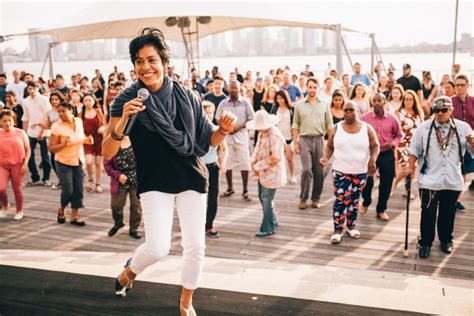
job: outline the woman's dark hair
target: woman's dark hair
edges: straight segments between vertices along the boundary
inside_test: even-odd
[[[286,90],[281,89],[276,92],[274,102],[275,102],[275,106],[279,106],[278,102],[276,101],[278,96],[279,96],[284,99],[285,105],[289,110],[291,110],[293,106],[292,105],[289,95]]]
[[[333,108],[334,106],[334,98],[337,97],[341,97],[342,99],[341,109],[343,107],[345,103],[344,96],[339,88],[333,91],[335,92],[333,92],[331,101],[330,108]]]
[[[95,95],[91,93],[84,93],[83,100],[88,96],[92,98],[94,102],[93,108],[97,110],[99,107],[98,101]],[[81,113],[81,119],[84,120],[85,118],[85,106],[83,110]]]
[[[353,88],[349,99],[351,100],[355,98],[356,94],[356,89],[360,86],[364,88],[364,93],[362,97],[365,98],[367,94],[366,87],[366,85],[365,84],[358,82],[360,83],[356,83]]]
[[[163,33],[158,28],[148,27],[140,30],[139,35],[130,42],[129,49],[132,64],[135,65],[136,60],[138,57],[138,51],[146,45],[150,45],[154,47],[158,53],[161,59],[163,66],[166,67],[170,60],[171,52],[169,47],[165,40]]]
[[[63,107],[71,111],[73,111],[73,106],[69,103],[65,101],[61,102],[58,106],[59,107]]]
[[[58,98],[60,101],[60,103],[66,100],[65,99],[65,98],[63,94],[59,91],[54,91],[50,93],[50,97],[49,99],[51,102],[51,97],[54,96],[58,97]]]

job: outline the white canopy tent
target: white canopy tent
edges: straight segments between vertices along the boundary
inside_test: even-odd
[[[352,66],[349,53],[342,36],[342,32],[356,33],[368,36],[372,39],[372,58],[371,67],[373,71],[375,59],[381,60],[374,38],[374,34],[369,34],[344,27],[340,24],[325,24],[274,19],[264,19],[257,17],[211,16],[182,15],[178,16],[168,15],[164,16],[122,19],[48,29],[27,33],[12,34],[2,36],[6,39],[19,36],[40,35],[50,35],[53,40],[50,46],[48,57],[50,62],[50,77],[54,76],[51,48],[60,43],[101,39],[124,38],[134,38],[140,29],[152,26],[161,29],[168,40],[180,41],[185,44],[189,69],[199,62],[199,50],[198,39],[223,32],[233,30],[256,27],[295,27],[331,30],[336,32],[336,65],[339,75],[343,73],[342,50],[344,48]]]

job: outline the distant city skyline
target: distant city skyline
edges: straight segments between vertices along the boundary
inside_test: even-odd
[[[365,32],[375,32],[378,46],[405,45],[413,45],[424,42],[432,44],[447,44],[453,41],[455,1],[400,0],[396,1],[298,1],[294,2],[282,1],[225,1],[184,1],[126,2],[106,1],[95,2],[91,0],[73,1],[10,1],[0,0],[1,35],[23,33],[32,28],[40,28],[44,29],[88,23],[106,20],[114,20],[140,16],[153,16],[153,12],[159,12],[160,17],[176,11],[181,6],[190,5],[197,16],[206,14],[244,16],[250,12],[264,12],[260,17],[333,24],[341,23],[346,27]],[[459,1],[458,40],[463,33],[472,34],[472,1]],[[288,46],[295,46],[295,40],[299,43],[305,40],[305,36],[287,36],[286,34],[294,34],[296,30],[283,30],[280,34],[272,30],[262,30],[260,35],[268,32],[271,39],[281,35],[289,39]],[[28,37],[22,37],[2,44],[2,49],[12,47],[19,51],[28,46]],[[369,38],[354,34],[349,37],[352,47],[356,49],[369,46]],[[221,39],[225,38],[225,46],[229,45],[229,35],[220,35]],[[306,45],[312,45],[306,36]]]
[[[235,30],[199,39],[200,57],[253,56],[278,56],[335,54],[335,33],[329,30],[298,28],[246,28],[248,29]],[[84,41],[61,44],[53,48],[53,56],[56,61],[78,60],[104,60],[112,58],[128,58],[128,47],[130,39],[111,39],[105,40]],[[51,37],[43,35],[34,35],[28,37],[29,48],[22,52],[18,52],[11,48],[5,49],[3,54],[7,61],[29,60],[34,61],[43,61],[48,53],[48,48]],[[450,45],[420,43],[413,47],[394,45],[390,47],[379,47],[383,53],[420,52],[448,52],[453,49]],[[469,34],[465,33],[459,37],[457,49],[460,52],[470,52],[474,39]],[[186,57],[183,43],[170,41],[173,57],[178,58]],[[369,53],[370,46],[364,49],[356,49],[352,48],[350,35],[343,35],[344,40],[351,53]],[[36,29],[29,29],[30,33]]]

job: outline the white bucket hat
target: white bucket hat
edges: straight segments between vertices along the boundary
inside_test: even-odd
[[[254,119],[248,122],[247,122],[246,126],[248,129],[257,130],[265,130],[270,128],[276,125],[279,121],[278,117],[276,115],[270,114],[264,110],[260,110],[255,113]]]

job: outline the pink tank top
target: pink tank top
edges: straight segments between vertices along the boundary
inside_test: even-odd
[[[25,157],[25,153],[22,130],[15,128],[9,132],[3,131],[5,130],[0,130],[0,165],[6,166],[7,165],[16,165],[24,162]]]

